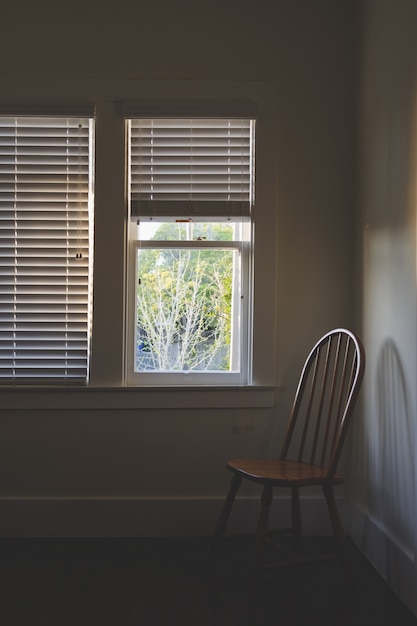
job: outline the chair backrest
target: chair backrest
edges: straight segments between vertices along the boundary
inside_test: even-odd
[[[346,434],[363,378],[365,366],[365,353],[361,340],[351,331],[340,328],[329,332],[318,341],[308,356],[301,373],[280,455],[280,459],[291,459],[321,466],[327,469],[329,478],[335,473]]]

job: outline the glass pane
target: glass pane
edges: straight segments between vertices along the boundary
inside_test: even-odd
[[[137,249],[137,272],[138,278],[136,316],[136,371],[182,372],[187,371],[235,371],[239,370],[240,301],[240,254],[235,250],[203,249],[148,249]]]
[[[234,241],[242,238],[240,231],[242,226],[236,222],[195,222],[188,220],[172,220],[164,222],[161,221],[141,222],[139,228],[138,238],[142,240],[177,241],[197,240],[218,241]]]

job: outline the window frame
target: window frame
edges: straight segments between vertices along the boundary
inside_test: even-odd
[[[250,298],[250,286],[251,246],[250,241],[236,240],[228,242],[214,241],[201,242],[195,241],[177,241],[139,240],[129,240],[129,247],[127,303],[126,346],[126,385],[131,386],[143,386],[150,387],[154,386],[215,385],[219,386],[230,385],[246,385],[250,383],[251,369],[251,307],[245,305]],[[183,249],[196,250],[200,249],[235,250],[239,253],[240,263],[240,283],[237,288],[239,292],[234,294],[234,300],[239,306],[240,319],[238,340],[239,366],[239,371],[203,371],[163,372],[159,371],[153,372],[135,371],[136,337],[136,291],[135,287],[138,283],[136,252],[141,249]]]
[[[126,295],[126,280],[128,249],[127,231],[129,222],[125,160],[127,152],[125,120],[131,116],[179,115],[194,116],[203,110],[209,116],[248,116],[256,119],[256,210],[253,215],[254,235],[252,239],[253,255],[251,295],[253,328],[251,383],[238,389],[262,389],[281,383],[279,366],[279,330],[282,318],[278,311],[287,306],[279,299],[285,279],[286,241],[277,231],[282,227],[282,211],[285,207],[285,197],[278,203],[279,175],[279,161],[286,156],[279,153],[278,120],[280,114],[279,95],[275,84],[267,81],[191,81],[141,80],[120,87],[117,100],[111,90],[97,93],[95,108],[96,127],[95,180],[94,272],[94,295],[90,389],[118,389],[129,398],[146,392],[146,385],[136,388],[127,386],[125,344],[127,302]],[[207,391],[222,398],[235,398],[235,386],[224,386],[217,392],[215,386],[205,386]],[[198,393],[198,386],[178,387],[176,398],[195,398]],[[149,393],[156,405],[163,387],[151,387]],[[171,386],[166,393],[174,393],[176,388]]]
[[[144,240],[138,243],[132,238],[132,217],[141,220],[140,216],[131,215],[130,197],[131,181],[131,168],[129,144],[130,119],[143,117],[148,118],[155,117],[148,113],[141,117],[138,110],[134,116],[131,112],[125,118],[126,151],[127,153],[126,166],[127,210],[128,214],[127,237],[126,302],[125,347],[125,374],[124,379],[126,386],[150,387],[155,386],[237,386],[252,384],[253,334],[253,251],[254,222],[253,217],[253,201],[255,189],[255,177],[254,164],[256,156],[253,142],[255,138],[254,125],[256,118],[253,105],[244,104],[245,115],[239,115],[235,109],[234,115],[220,115],[218,105],[214,116],[211,107],[204,111],[204,105],[199,104],[197,111],[189,111],[196,104],[184,103],[185,111],[180,115],[170,115],[168,110],[156,107],[160,114],[155,116],[173,120],[192,118],[242,119],[252,120],[250,135],[250,149],[249,194],[246,208],[238,209],[231,221],[249,221],[249,241],[234,242],[234,247],[240,251],[241,275],[240,294],[234,297],[240,299],[240,310],[241,318],[239,342],[240,367],[238,372],[215,372],[211,371],[191,372],[135,372],[135,341],[136,331],[134,327],[137,277],[136,273],[135,252],[140,245],[148,247],[166,247],[166,244],[156,246],[154,241],[150,244]],[[207,212],[207,221],[222,221],[226,219],[215,210],[210,215],[210,209],[203,209],[197,220],[204,223],[203,213]],[[178,205],[178,215],[171,216],[179,219],[185,216],[181,212],[181,201],[172,200],[172,205]],[[144,214],[158,220],[158,208],[153,215],[148,202]],[[221,248],[220,242],[213,242],[213,247]],[[169,242],[169,247],[175,248],[175,242]],[[166,218],[166,213],[162,210],[159,214]],[[246,205],[234,202],[235,210],[237,205]],[[198,208],[194,207],[197,214],[202,202]]]

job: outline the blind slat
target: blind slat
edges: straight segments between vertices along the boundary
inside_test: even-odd
[[[193,202],[193,212],[198,215],[206,215],[212,208],[216,215],[231,214],[239,206],[247,214],[253,201],[252,194],[254,127],[254,121],[250,119],[210,119],[143,118],[130,120],[130,135],[131,214],[136,217],[142,215],[174,215],[180,201]]]
[[[0,119],[0,382],[21,381],[51,382],[68,380],[85,383],[88,375],[90,308],[90,229],[89,203],[91,184],[90,162],[92,121],[84,117],[23,117],[2,115]]]

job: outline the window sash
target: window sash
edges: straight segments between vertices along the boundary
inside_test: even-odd
[[[192,241],[181,241],[143,240],[130,242],[129,265],[133,277],[129,285],[134,287],[129,290],[127,348],[127,384],[146,386],[197,385],[206,384],[222,386],[229,385],[248,385],[249,377],[248,347],[249,343],[249,310],[248,306],[249,290],[249,262],[250,243],[245,241],[206,241],[202,242]],[[141,249],[153,249],[157,250],[170,249],[189,249],[193,250],[202,249],[234,250],[239,253],[239,267],[237,271],[240,278],[236,284],[233,296],[234,300],[233,324],[235,324],[234,347],[235,354],[233,360],[237,366],[228,371],[203,370],[171,371],[148,371],[142,370],[136,371],[135,360],[137,339],[136,332],[136,286],[140,277],[137,273],[137,252]]]
[[[88,377],[90,320],[91,188],[92,120],[86,118],[64,117],[24,117],[2,116],[0,120],[0,382],[86,382]]]

